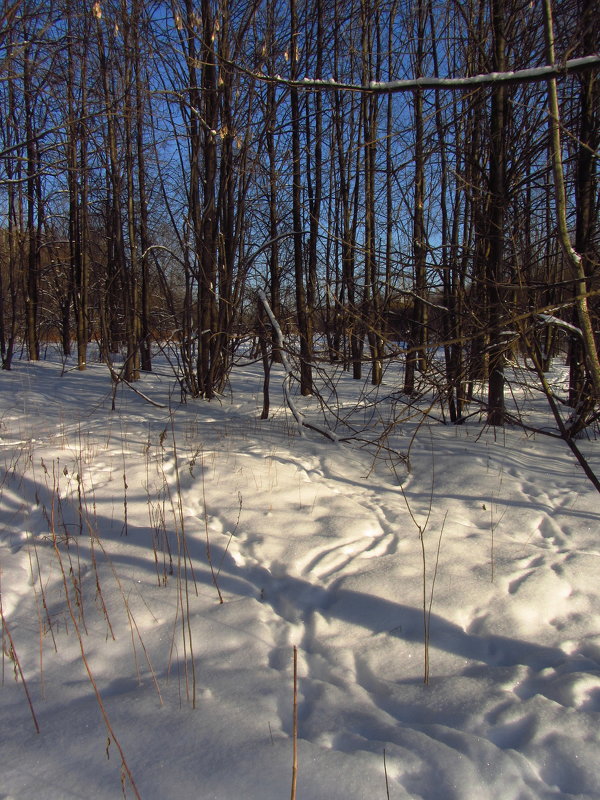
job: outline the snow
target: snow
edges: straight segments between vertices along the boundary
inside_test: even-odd
[[[298,647],[298,797],[304,800],[382,798],[398,800],[600,798],[600,630],[598,496],[562,441],[511,427],[493,432],[474,416],[460,427],[425,421],[412,410],[391,430],[380,451],[363,445],[392,410],[399,411],[401,378],[389,371],[372,408],[363,386],[338,373],[335,377],[340,418],[371,426],[354,441],[332,443],[312,429],[299,436],[297,424],[281,404],[282,367],[273,370],[270,420],[260,420],[262,377],[257,364],[234,369],[231,394],[210,403],[192,399],[180,406],[173,376],[161,363],[135,386],[161,409],[121,384],[111,413],[111,380],[105,366],[90,362],[86,372],[64,371],[56,357],[37,363],[20,362],[0,376],[0,583],[3,618],[1,796],[17,800],[136,796],[148,799],[278,800],[291,792],[293,720],[293,647]],[[551,425],[543,399],[514,382],[513,393],[532,424]],[[294,400],[309,421],[324,422],[315,398]],[[600,469],[598,443],[579,442],[596,474]],[[391,457],[410,452],[410,473],[404,460]]]
[[[543,313],[537,315],[539,320],[544,324],[549,325],[554,325],[563,329],[577,336],[582,337],[582,332],[580,328],[569,323],[551,314]]]
[[[472,87],[488,86],[500,83],[514,83],[537,82],[561,77],[567,74],[595,68],[600,64],[600,53],[596,52],[585,56],[566,60],[563,64],[552,64],[512,71],[492,72],[460,77],[438,77],[432,76],[384,81],[371,81],[365,84],[348,84],[331,79],[322,79],[306,76],[296,81],[285,78],[279,74],[269,75],[253,72],[248,73],[258,80],[285,85],[318,90],[333,89],[348,91],[368,92],[385,94],[412,91],[417,88],[426,89],[460,90]]]

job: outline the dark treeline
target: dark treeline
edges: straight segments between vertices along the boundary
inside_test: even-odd
[[[171,342],[185,392],[209,399],[223,390],[241,338],[270,329],[264,311],[257,308],[257,289],[265,290],[273,313],[298,349],[300,390],[311,394],[316,360],[329,359],[378,384],[391,358],[402,362],[407,396],[434,385],[451,421],[460,421],[478,391],[493,425],[505,422],[505,368],[510,358],[524,356],[541,379],[553,356],[563,352],[570,363],[570,402],[582,423],[592,417],[600,392],[596,332],[599,326],[598,150],[600,135],[600,83],[597,68],[526,82],[490,81],[460,89],[411,87],[409,91],[350,91],[337,84],[360,86],[425,76],[448,78],[522,70],[594,54],[600,46],[600,17],[595,0],[565,0],[552,11],[546,0],[192,0],[168,3],[137,0],[2,0],[0,15],[0,341],[3,368],[9,369],[16,352],[39,359],[41,343],[59,342],[67,356],[73,347],[82,370],[92,340],[109,363],[118,354],[127,381],[152,368],[152,344]],[[332,82],[322,90],[304,78]],[[278,356],[274,337],[269,358]]]

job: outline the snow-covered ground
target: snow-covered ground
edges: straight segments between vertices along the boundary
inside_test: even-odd
[[[354,440],[335,444],[309,429],[300,437],[294,421],[281,407],[280,372],[272,376],[272,417],[261,422],[261,374],[257,365],[235,368],[231,394],[215,402],[180,401],[166,366],[141,379],[138,388],[163,409],[120,386],[111,412],[111,383],[105,367],[97,363],[81,374],[52,361],[18,364],[0,376],[0,579],[3,625],[0,750],[0,797],[20,800],[139,797],[145,800],[280,800],[291,795],[293,741],[293,653],[297,646],[297,800],[448,800],[600,798],[600,498],[562,441],[516,428],[489,430],[475,416],[459,428],[411,413],[385,399],[402,384],[389,373],[374,405],[356,399],[361,387],[345,376],[336,376],[336,411],[357,429]],[[514,386],[515,398],[534,424],[552,424],[542,398]],[[595,473],[600,473],[599,442],[579,442]],[[365,445],[381,434],[393,410],[400,420],[375,447]],[[315,422],[324,424],[315,402],[297,399]]]

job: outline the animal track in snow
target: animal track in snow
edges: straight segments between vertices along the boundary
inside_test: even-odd
[[[395,543],[390,534],[378,533],[372,529],[364,532],[363,536],[347,540],[335,545],[327,547],[322,546],[310,552],[304,560],[298,563],[301,575],[314,576],[319,580],[327,580],[333,575],[345,569],[346,574],[351,574],[346,568],[357,559],[368,559],[394,552]]]
[[[551,542],[555,549],[566,546],[567,542],[559,526],[551,517],[544,515],[537,526],[537,530],[544,539]]]

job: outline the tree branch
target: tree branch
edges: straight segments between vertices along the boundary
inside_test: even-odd
[[[457,90],[489,86],[499,84],[515,84],[546,81],[552,78],[556,79],[571,74],[600,68],[600,52],[581,57],[567,60],[562,64],[549,65],[513,71],[487,73],[464,77],[423,77],[391,81],[372,81],[363,85],[340,82],[333,79],[318,79],[307,77],[297,80],[291,80],[278,75],[270,75],[253,71],[233,62],[222,60],[229,67],[245,74],[258,81],[292,88],[316,91],[344,91],[373,94],[389,94],[413,91],[417,89],[434,89]]]

